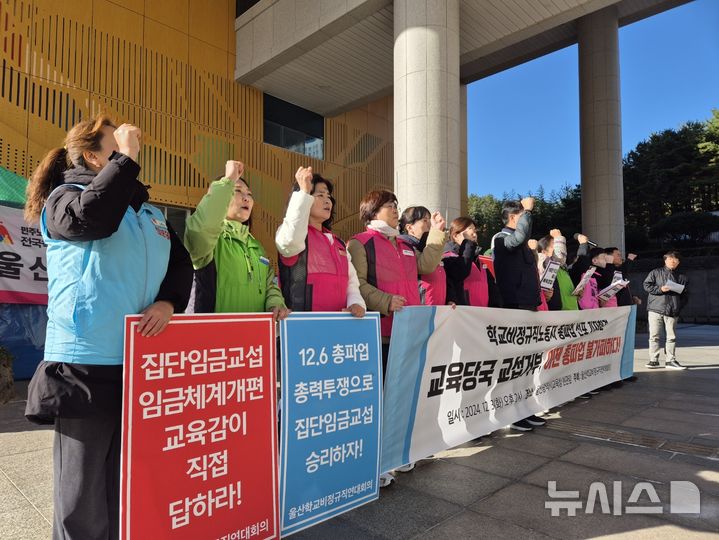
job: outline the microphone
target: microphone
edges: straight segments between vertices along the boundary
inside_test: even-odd
[[[594,247],[598,247],[598,245],[592,241],[588,239],[587,238],[587,242],[590,246]],[[580,235],[580,233],[575,233],[573,236],[573,237],[576,241]]]

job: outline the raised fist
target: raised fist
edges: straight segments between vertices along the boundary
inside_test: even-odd
[[[299,167],[295,175],[295,178],[301,190],[306,193],[310,194],[312,190],[312,184],[313,172],[312,167]]]
[[[525,197],[520,201],[524,209],[528,211],[532,211],[534,207],[535,199],[532,197]]]
[[[549,233],[552,238],[557,238],[561,236],[561,231],[558,229],[551,229]]]
[[[244,170],[244,165],[241,161],[227,160],[225,168],[225,177],[235,182],[243,176]]]
[[[139,128],[131,124],[123,124],[115,130],[113,134],[118,145],[118,151],[126,155],[135,161],[137,161],[137,159],[141,145],[142,132]]]
[[[446,225],[446,221],[439,211],[432,213],[431,220],[431,228],[439,230],[444,232]]]

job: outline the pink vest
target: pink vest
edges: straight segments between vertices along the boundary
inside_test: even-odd
[[[414,248],[400,239],[396,238],[396,246],[382,234],[376,231],[370,229],[353,237],[364,246],[367,256],[367,282],[387,294],[403,296],[407,301],[405,305],[421,305],[417,281],[417,261]],[[381,332],[383,337],[389,337],[391,333],[393,314],[381,317]]]
[[[295,311],[340,311],[347,307],[347,292],[349,283],[347,254],[344,243],[334,235],[331,243],[325,233],[333,234],[326,230],[321,232],[313,227],[309,227],[305,251],[293,257],[279,257],[280,277],[281,285],[287,306]]]
[[[583,291],[581,296],[578,301],[580,309],[584,310],[589,309],[595,309],[600,307],[597,297],[598,289],[596,279],[594,277],[590,278]]]
[[[478,307],[488,307],[489,301],[489,293],[487,277],[487,270],[478,268],[474,262],[471,267],[470,273],[464,281],[463,288],[468,305]],[[443,253],[443,257],[458,257],[459,255],[451,251]]]
[[[549,309],[544,290],[540,290],[541,302],[539,306],[537,307],[537,311],[549,311]]]
[[[446,278],[446,273],[441,262],[436,269],[430,274],[420,276],[419,280],[420,294],[423,305],[446,305],[446,293],[447,289]]]
[[[616,295],[615,295],[604,303],[603,307],[607,308],[608,307],[618,307],[618,300]]]

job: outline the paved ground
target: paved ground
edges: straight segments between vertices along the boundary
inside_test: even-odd
[[[422,538],[458,540],[468,538],[589,538],[617,535],[627,538],[719,538],[719,327],[683,325],[679,328],[679,359],[692,369],[685,371],[645,370],[647,334],[637,336],[635,367],[639,380],[602,393],[589,401],[578,400],[546,415],[551,420],[547,426],[525,435],[502,431],[419,463],[415,471],[399,475],[397,483],[381,492],[380,500],[299,534],[295,538],[341,539],[366,538]],[[49,539],[52,514],[51,431],[33,428],[22,418],[23,400],[0,406],[0,539]],[[622,509],[638,481],[650,481],[662,504],[662,514],[602,515],[598,501],[593,515],[579,511],[575,517],[551,517],[547,508],[547,481],[556,480],[558,490],[578,490],[585,505],[591,483],[598,481],[606,485],[610,506],[614,503],[613,482],[621,482]],[[669,509],[670,481],[691,481],[700,489],[701,514],[670,514]],[[651,504],[645,493],[638,503]]]

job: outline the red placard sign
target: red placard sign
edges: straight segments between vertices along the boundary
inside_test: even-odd
[[[125,341],[121,514],[121,538],[126,539],[260,540],[278,538],[277,444],[275,329],[271,314],[209,314],[205,315],[177,315],[159,336],[144,338],[136,330],[141,316],[126,316]]]

